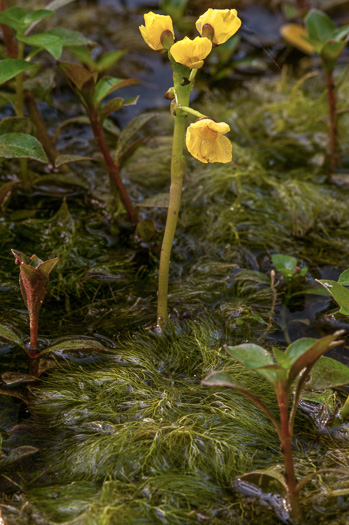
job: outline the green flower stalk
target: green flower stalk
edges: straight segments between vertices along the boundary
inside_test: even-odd
[[[198,32],[202,33],[201,22],[205,20],[205,36],[196,37],[193,41],[187,37],[180,41],[174,43],[173,23],[170,17],[156,14],[151,12],[144,15],[145,25],[139,28],[146,43],[154,50],[167,50],[172,65],[174,86],[167,93],[165,98],[173,99],[171,106],[174,123],[171,168],[171,180],[168,211],[165,231],[161,251],[159,271],[158,290],[157,325],[160,330],[166,325],[168,318],[168,287],[171,251],[177,224],[181,200],[182,187],[185,168],[185,160],[183,154],[185,140],[189,151],[195,158],[204,163],[213,162],[230,162],[232,158],[232,146],[229,140],[223,135],[231,130],[226,123],[219,123],[190,108],[190,95],[194,82],[197,70],[203,66],[204,60],[212,50],[212,41],[215,35],[220,35],[215,45],[225,41],[237,31],[241,23],[237,17],[235,10],[214,10],[210,9],[199,19]],[[187,114],[199,117],[199,121],[190,125],[187,132]]]

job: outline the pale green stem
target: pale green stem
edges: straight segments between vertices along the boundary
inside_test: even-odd
[[[188,114],[190,114],[198,118],[210,118],[195,110],[189,107],[181,105],[179,105],[178,104],[177,109],[182,111]]]
[[[158,289],[157,327],[161,329],[165,326],[168,318],[167,301],[168,303],[168,286],[170,262],[171,253],[178,217],[180,205],[185,164],[183,153],[186,128],[186,114],[179,110],[174,116],[174,127],[171,166],[171,181],[167,219],[160,258]],[[192,85],[182,86],[183,76],[183,67],[174,66],[174,85],[176,92],[178,103],[186,107],[189,105],[190,93]]]

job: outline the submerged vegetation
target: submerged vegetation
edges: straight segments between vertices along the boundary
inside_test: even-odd
[[[280,444],[272,422],[239,392],[202,386],[201,380],[218,369],[261,399],[275,421],[279,413],[272,385],[228,356],[222,346],[259,345],[273,368],[272,348],[280,364],[289,343],[302,337],[309,341],[331,339],[336,330],[348,328],[348,299],[349,221],[347,173],[349,140],[348,75],[339,64],[333,72],[337,90],[338,158],[343,159],[341,172],[328,159],[329,112],[325,82],[316,66],[295,79],[286,65],[278,76],[247,79],[226,90],[234,67],[223,63],[223,49],[196,78],[194,111],[180,100],[176,111],[204,118],[205,134],[207,114],[228,126],[231,145],[232,162],[203,164],[200,148],[195,136],[189,135],[185,169],[181,210],[171,256],[168,302],[169,320],[160,333],[154,327],[160,252],[166,219],[172,146],[173,117],[153,95],[147,111],[135,116],[133,105],[146,83],[141,75],[145,56],[150,69],[163,71],[162,57],[147,52],[137,31],[143,17],[130,11],[119,42],[135,45],[135,52],[123,63],[126,48],[112,50],[103,43],[91,49],[91,41],[75,31],[88,23],[77,16],[73,2],[62,10],[71,15],[71,33],[51,28],[50,20],[64,20],[59,1],[46,11],[18,12],[10,24],[3,9],[0,22],[13,31],[4,30],[4,52],[14,52],[14,37],[26,45],[0,63],[12,58],[20,69],[4,82],[1,102],[5,117],[0,124],[1,181],[0,358],[0,519],[7,524],[111,524],[264,523],[291,522],[290,509],[281,486],[284,481]],[[294,470],[298,481],[305,477],[300,503],[304,523],[346,523],[349,515],[349,449],[347,433],[348,402],[344,386],[348,381],[348,360],[344,343],[317,361],[300,396],[291,390]],[[37,253],[30,261],[58,264],[40,290],[40,333],[35,334],[35,366],[27,366],[31,348],[28,317],[19,293],[18,270],[13,263],[12,248],[17,261],[30,264],[24,253]],[[202,17],[190,5],[188,17],[164,0],[163,11],[173,17],[175,29],[189,35],[197,19],[200,36],[209,40],[212,9]],[[72,86],[83,109],[67,88],[63,75],[56,75],[59,91],[48,78],[54,68],[52,53]],[[23,34],[35,19],[48,25],[40,38]],[[132,205],[113,189],[116,171]],[[214,83],[208,72],[214,69],[227,84]],[[196,68],[176,63],[180,71],[191,74]],[[46,136],[34,104],[47,123]],[[126,88],[121,97],[113,98],[113,90]],[[319,477],[312,477],[318,469],[330,469]],[[110,16],[103,16],[107,36]],[[25,134],[15,146],[10,139]],[[27,125],[35,113],[35,129]],[[23,90],[26,111],[19,102]],[[171,68],[165,70],[170,88]],[[140,75],[141,85],[131,86]]]

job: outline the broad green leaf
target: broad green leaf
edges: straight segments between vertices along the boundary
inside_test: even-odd
[[[254,344],[246,343],[236,346],[225,346],[228,355],[232,357],[238,361],[249,370],[255,369],[267,365],[274,365],[273,359],[269,352],[263,348]]]
[[[312,390],[324,390],[337,387],[344,385],[349,384],[349,367],[346,365],[334,359],[323,356],[317,360],[311,371],[310,377],[306,384],[306,388]]]
[[[107,96],[111,93],[118,89],[139,83],[139,80],[134,78],[124,79],[115,78],[111,77],[103,77],[97,82],[95,94],[95,102],[99,103]]]
[[[40,162],[47,163],[48,160],[44,151],[39,141],[34,137],[30,135],[19,133],[9,133],[0,135],[0,158],[29,158]]]
[[[26,27],[27,27],[33,23],[37,22],[54,14],[54,11],[45,9],[38,9],[40,10],[33,11],[25,15],[22,20]]]
[[[328,67],[329,70],[333,70],[338,59],[338,58],[346,46],[346,42],[338,42],[331,40],[326,42],[322,48],[320,55],[323,60]]]
[[[157,113],[143,113],[134,118],[122,131],[119,136],[116,149],[115,156],[119,159],[127,148],[127,145],[131,138],[146,124],[153,118],[157,116]]]
[[[289,380],[288,384],[291,385],[298,375],[304,368],[308,368],[309,371],[320,356],[330,349],[342,343],[344,341],[335,341],[339,336],[343,334],[343,331],[338,331],[333,334],[328,336],[323,337],[319,339],[304,352],[300,355],[291,368],[289,375]]]
[[[35,67],[35,65],[29,63],[24,60],[14,59],[5,59],[0,61],[0,85],[15,77],[19,74]]]
[[[0,23],[7,25],[11,27],[17,31],[24,31],[26,26],[24,25],[23,20],[27,13],[24,9],[17,7],[12,7],[0,12]]]
[[[290,358],[290,363],[294,363],[297,358],[307,350],[310,346],[314,344],[317,340],[313,338],[302,338],[297,340],[289,345],[285,352],[285,356],[286,358]]]
[[[62,53],[63,47],[62,40],[57,36],[52,35],[45,33],[39,33],[34,35],[26,36],[17,36],[18,40],[28,45],[38,47],[44,49],[52,55],[55,59],[59,59]]]
[[[295,257],[279,254],[274,254],[271,259],[273,263],[276,268],[283,276],[288,277],[292,277],[294,271],[297,266],[297,260]]]
[[[92,45],[94,42],[86,37],[80,32],[64,28],[54,28],[45,32],[45,34],[52,35],[61,39],[63,47],[70,46],[77,46]]]
[[[25,348],[25,344],[24,343],[18,335],[11,329],[4,325],[0,325],[0,339],[4,339],[21,347],[21,348]]]
[[[316,9],[312,9],[306,16],[304,20],[310,38],[322,43],[326,42],[333,37],[337,29],[333,21],[323,12]]]
[[[1,375],[2,382],[3,381],[6,385],[11,386],[18,384],[20,384],[37,381],[37,378],[32,376],[31,375],[20,372],[7,372]]]
[[[102,55],[98,60],[96,64],[96,68],[98,72],[102,72],[110,68],[118,62],[127,52],[126,50],[113,50]]]
[[[50,194],[56,194],[57,192],[61,194],[66,187],[69,194],[72,190],[76,192],[77,188],[88,189],[89,185],[81,178],[77,175],[73,173],[55,173],[52,174],[41,176],[34,180],[33,186],[39,189],[43,192]]]
[[[331,280],[317,280],[332,296],[337,303],[340,307],[340,312],[346,315],[349,315],[349,290],[343,286],[343,285]]]
[[[338,284],[340,284],[344,286],[349,286],[349,269],[348,269],[341,273],[338,279]]]

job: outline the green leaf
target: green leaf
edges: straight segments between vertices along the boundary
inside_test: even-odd
[[[322,356],[315,364],[312,369],[310,377],[306,384],[306,388],[312,390],[324,390],[341,386],[349,383],[349,367],[346,365],[334,359],[328,357]]]
[[[39,449],[35,447],[23,445],[12,450],[7,458],[1,459],[0,460],[0,465],[4,466],[9,465],[20,460],[25,457],[33,454],[39,451]]]
[[[304,20],[310,39],[323,43],[327,42],[329,39],[333,38],[337,28],[332,20],[323,12],[316,9],[312,9],[306,16]]]
[[[78,46],[91,45],[95,43],[86,37],[80,32],[64,28],[52,28],[44,33],[50,35],[60,38],[64,47],[71,46]]]
[[[35,97],[48,103],[49,104],[53,105],[50,96],[51,91],[56,85],[55,79],[56,71],[50,68],[47,68],[42,71],[34,76],[34,78],[29,78],[24,81],[24,89],[32,92]]]
[[[246,343],[236,346],[225,346],[228,355],[240,362],[243,366],[249,370],[251,370],[262,367],[266,365],[274,365],[273,359],[269,352],[263,348],[257,345],[251,343]]]
[[[24,60],[14,59],[5,59],[0,61],[0,85],[15,77],[19,74],[35,67],[35,65],[29,63]]]
[[[285,357],[290,359],[290,363],[294,363],[296,359],[306,351],[310,346],[314,344],[317,340],[313,338],[301,338],[290,344],[285,352]]]
[[[45,278],[46,279],[48,279],[49,275],[54,268],[58,263],[59,261],[59,257],[57,257],[43,262],[36,267]]]
[[[55,167],[57,168],[63,165],[75,162],[90,161],[95,161],[99,160],[93,157],[89,157],[76,155],[71,155],[67,154],[65,155],[59,155],[55,160]]]
[[[50,2],[46,7],[53,10],[56,10],[67,5],[71,3],[76,0],[54,0]]]
[[[349,290],[343,286],[343,285],[331,280],[317,280],[332,296],[336,302],[340,307],[340,312],[346,315],[349,315]]]
[[[320,55],[323,60],[328,67],[329,70],[333,70],[336,63],[340,55],[346,46],[346,42],[337,42],[333,40],[329,40],[331,41],[326,42],[322,48]]]
[[[18,40],[28,45],[38,47],[44,49],[50,53],[55,59],[59,59],[62,53],[63,47],[62,41],[59,37],[45,33],[38,33],[38,34],[27,36],[17,36]]]
[[[110,68],[118,62],[127,52],[126,50],[113,50],[102,55],[98,60],[96,64],[96,68],[98,72],[102,72]]]
[[[95,87],[95,75],[88,70],[82,66],[73,63],[63,62],[61,61],[57,63],[59,68],[66,77],[71,83],[75,87],[82,93],[87,102],[90,98],[94,97]]]
[[[335,341],[339,336],[343,334],[343,331],[338,331],[333,334],[328,336],[323,337],[319,339],[300,355],[291,368],[289,374],[289,379],[288,384],[289,387],[303,369],[306,368],[310,370],[320,356],[330,349],[342,343],[344,341]]]
[[[30,26],[33,23],[37,22],[54,14],[54,11],[45,9],[40,9],[26,14],[22,20],[26,27]]]
[[[95,94],[95,102],[99,103],[107,96],[111,93],[118,89],[139,83],[139,80],[134,78],[124,79],[115,78],[111,77],[103,77],[97,82]]]
[[[341,273],[338,279],[338,284],[340,284],[344,286],[349,286],[349,269],[348,269]]]
[[[66,188],[68,193],[72,191],[76,191],[76,187],[81,188],[85,190],[89,188],[89,185],[81,178],[75,174],[71,173],[66,174],[64,173],[57,173],[55,174],[46,175],[38,177],[34,182],[33,185],[34,186],[42,191],[52,195],[61,194]]]
[[[24,31],[26,27],[23,22],[23,18],[25,17],[27,13],[24,9],[17,7],[12,7],[0,12],[0,23],[7,25],[11,27],[17,31]]]
[[[284,277],[288,277],[289,278],[293,276],[294,271],[297,266],[297,260],[295,257],[279,254],[274,254],[271,259],[275,267]]]
[[[25,345],[24,343],[18,335],[11,329],[4,325],[0,325],[0,338],[15,344],[19,346],[24,349],[25,349]]]
[[[94,351],[98,354],[100,352],[113,352],[113,350],[108,349],[102,344],[98,341],[91,339],[66,339],[68,340],[61,341],[51,346],[40,352],[40,356],[44,355],[48,353],[55,353],[62,354],[65,352],[72,352],[86,351],[91,352],[92,356]]]
[[[18,133],[9,133],[0,135],[0,158],[29,158],[40,162],[47,163],[48,160],[44,151],[39,141],[34,137],[26,134]]]
[[[99,120],[100,124],[103,124],[104,120],[111,114],[121,109],[124,105],[124,99],[120,97],[114,99],[109,101],[100,109],[99,116]]]
[[[127,145],[131,138],[146,124],[153,118],[157,116],[157,113],[143,113],[134,118],[123,130],[120,134],[118,140],[115,155],[119,159],[127,148]]]
[[[275,468],[271,468],[263,471],[253,471],[239,476],[238,480],[249,484],[253,484],[261,489],[265,493],[273,493],[271,494],[279,493],[283,495],[287,494],[287,487],[283,473]]]

